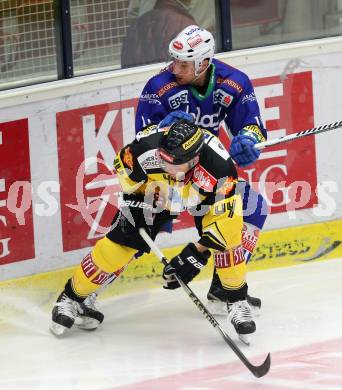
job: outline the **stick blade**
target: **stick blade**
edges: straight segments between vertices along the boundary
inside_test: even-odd
[[[253,374],[258,378],[262,377],[267,374],[270,368],[271,362],[271,356],[269,352],[264,362],[259,366],[254,366],[250,369]]]

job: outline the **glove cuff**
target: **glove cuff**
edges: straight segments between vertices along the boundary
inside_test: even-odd
[[[260,128],[256,125],[248,125],[246,126],[240,130],[239,135],[247,136],[251,138],[257,142],[255,143],[258,143],[266,141],[266,139]]]
[[[206,264],[211,255],[211,253],[208,249],[203,252],[198,251],[198,250],[195,244],[191,242],[192,243],[187,244],[187,246],[183,249],[184,251],[187,247],[193,254],[194,252],[195,257],[200,258],[202,261],[203,259],[203,264]]]

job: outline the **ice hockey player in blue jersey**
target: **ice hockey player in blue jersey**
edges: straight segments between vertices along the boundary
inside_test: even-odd
[[[226,127],[232,141],[229,152],[236,164],[240,167],[245,167],[255,162],[261,153],[253,146],[265,140],[267,135],[261,119],[259,108],[251,81],[245,73],[214,58],[215,44],[212,34],[199,26],[191,25],[180,32],[169,44],[169,53],[171,57],[171,63],[162,71],[147,82],[139,99],[136,117],[136,131],[138,132],[148,124],[157,124],[161,127],[170,125],[178,119],[187,119],[217,135],[222,124]],[[242,238],[246,260],[249,260],[256,246],[260,231],[263,227],[268,213],[266,202],[260,193],[255,192],[247,182],[240,180],[239,189],[243,197],[244,214],[243,218],[244,224]],[[226,303],[220,281],[215,271],[212,282],[208,293],[209,307],[213,312],[220,313],[226,310]],[[255,308],[261,308],[261,299],[248,296],[248,303]]]

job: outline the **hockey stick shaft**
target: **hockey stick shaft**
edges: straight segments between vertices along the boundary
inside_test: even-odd
[[[283,143],[308,136],[326,132],[337,129],[342,127],[342,121],[338,121],[340,122],[330,123],[330,124],[317,127],[306,130],[291,134],[275,139],[259,143],[255,145],[255,148],[260,150],[265,148]]]
[[[269,371],[271,362],[270,358],[270,354],[268,354],[264,362],[259,366],[254,366],[247,358],[222,328],[220,325],[210,312],[209,312],[201,301],[187,284],[185,284],[176,274],[175,276],[177,281],[204,316],[210,323],[220,334],[225,341],[230,347],[238,357],[245,366],[252,372],[254,376],[258,377],[262,377]],[[139,232],[142,237],[151,249],[163,264],[166,265],[168,264],[168,260],[156,245],[144,229],[140,227]]]

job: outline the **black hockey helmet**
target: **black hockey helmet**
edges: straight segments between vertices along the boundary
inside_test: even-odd
[[[159,152],[161,159],[171,164],[178,165],[188,162],[199,154],[204,144],[204,135],[202,129],[193,123],[184,119],[182,119],[172,124],[168,131],[165,131],[160,141],[159,148]]]

